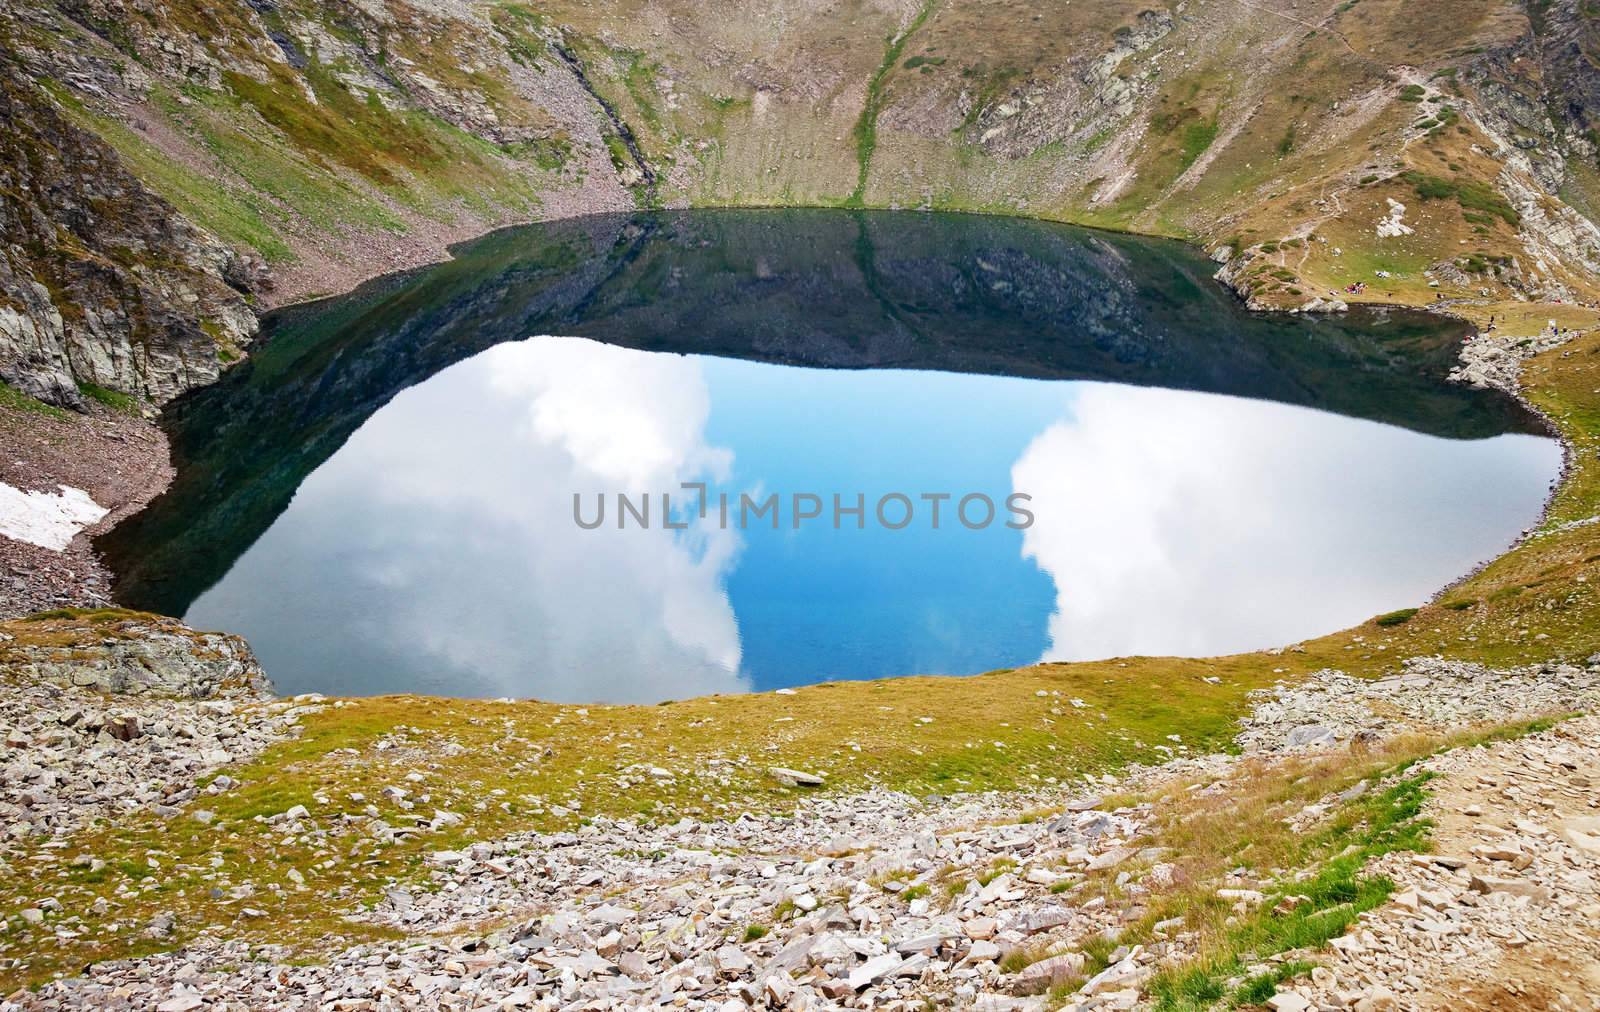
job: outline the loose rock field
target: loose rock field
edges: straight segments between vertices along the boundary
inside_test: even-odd
[[[804,800],[793,814],[650,825],[598,817],[574,832],[517,835],[430,854],[427,887],[394,886],[377,905],[345,914],[404,930],[410,942],[356,946],[319,965],[300,965],[278,948],[207,937],[178,951],[91,967],[85,975],[12,996],[5,1008],[199,1009],[752,1008],[1131,1008],[1149,1005],[1157,972],[1191,957],[1204,940],[1179,917],[1157,923],[1134,945],[1117,941],[1173,883],[1177,863],[1158,838],[1166,797],[1231,790],[1260,765],[1349,753],[1396,736],[1590,707],[1600,689],[1600,664],[1501,670],[1414,657],[1390,678],[1367,682],[1332,671],[1262,694],[1240,732],[1241,755],[1197,755],[1037,792],[918,798],[882,790]],[[1600,718],[1583,717],[1530,736],[1427,758],[1420,768],[1435,775],[1425,814],[1439,823],[1438,854],[1387,854],[1369,870],[1395,880],[1394,895],[1321,952],[1292,954],[1318,964],[1271,998],[1275,1009],[1446,1007],[1445,970],[1462,972],[1461,986],[1515,988],[1518,961],[1545,949],[1573,962],[1574,999],[1597,964],[1595,859],[1600,858]],[[214,701],[168,703],[161,754],[184,756],[164,773],[177,788],[129,799],[194,817],[206,795],[182,787],[182,773],[208,768],[225,734]],[[84,778],[84,764],[111,762],[138,743],[70,733],[52,739],[61,780]],[[1271,891],[1271,882],[1236,873],[1208,886],[1244,916]],[[327,824],[302,806],[272,817],[286,833],[333,835],[370,830],[345,818]],[[281,703],[233,734],[251,741],[286,732],[295,707]],[[1292,815],[1297,831],[1311,832],[1366,782],[1341,797],[1324,798]],[[46,898],[13,916],[34,922],[60,916]]]

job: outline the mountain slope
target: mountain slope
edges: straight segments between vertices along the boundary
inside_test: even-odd
[[[769,204],[895,206],[1019,214],[1193,238],[1227,249],[1227,278],[1258,307],[1290,308],[1347,297],[1345,287],[1368,281],[1363,298],[1404,302],[1587,298],[1600,265],[1600,234],[1586,216],[1600,192],[1593,118],[1600,82],[1588,55],[1598,28],[1578,0],[1511,5],[1485,0],[1200,0],[1043,5],[982,0],[760,2],[665,0],[507,2],[98,0],[30,1],[0,13],[7,98],[32,121],[71,124],[13,137],[7,163],[64,164],[144,208],[161,208],[148,223],[122,216],[150,249],[124,235],[41,233],[26,221],[63,221],[52,187],[6,186],[4,310],[0,310],[0,377],[37,395],[70,404],[81,382],[137,394],[157,404],[209,377],[240,352],[252,329],[240,306],[268,307],[440,256],[447,243],[508,222],[655,205]],[[111,290],[29,283],[77,242],[91,261],[124,260],[144,281]],[[100,319],[128,294],[171,325],[142,328],[136,314],[112,312],[100,330],[71,327],[74,313]],[[195,240],[164,246],[154,221]],[[215,297],[188,298],[198,276]],[[145,353],[108,356],[119,340]]]

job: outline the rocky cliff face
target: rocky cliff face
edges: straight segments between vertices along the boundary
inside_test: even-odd
[[[534,216],[631,205],[592,114],[593,98],[573,70],[547,54],[535,17],[516,7],[439,12],[404,5],[123,3],[119,0],[75,0],[57,5],[27,5],[0,12],[0,113],[9,127],[0,141],[0,379],[48,402],[77,406],[84,386],[122,392],[156,405],[214,378],[243,355],[256,328],[256,312],[280,299],[338,290],[366,276],[437,258],[446,242]]]
[[[1003,212],[1195,238],[1236,255],[1225,276],[1258,307],[1335,309],[1349,286],[1370,282],[1368,297],[1390,300],[1584,298],[1596,293],[1600,235],[1590,222],[1600,184],[1593,120],[1600,83],[1589,58],[1597,30],[1579,0],[1505,5],[1494,0],[1314,1],[1283,10],[1222,0],[999,7],[962,0],[858,4],[653,0],[426,0],[29,0],[0,11],[7,117],[20,125],[0,143],[6,167],[0,376],[36,395],[70,404],[80,383],[133,392],[157,403],[212,377],[248,343],[251,309],[347,288],[365,277],[439,257],[447,243],[501,224],[650,205],[835,204]]]
[[[247,258],[187,221],[125,169],[116,154],[97,137],[66,122],[9,60],[0,65],[0,198],[0,378],[40,400],[77,406],[82,383],[137,394],[156,404],[218,377],[220,349],[244,347],[256,329],[256,318],[245,298],[260,278]]]
[[[1530,5],[1530,31],[1517,45],[1487,60],[1485,78],[1503,85],[1498,89],[1485,89],[1490,105],[1517,128],[1517,146],[1527,151],[1541,170],[1540,177],[1554,189],[1569,182],[1567,159],[1578,159],[1591,168],[1600,154],[1600,75],[1594,56],[1600,52],[1600,23],[1589,5],[1574,0]]]

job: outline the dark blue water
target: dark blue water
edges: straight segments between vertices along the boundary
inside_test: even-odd
[[[1160,375],[1062,379],[1054,356],[1099,350],[1107,373],[1145,368],[1115,343],[1152,342],[1151,318],[1136,311],[1078,346],[1085,301],[1070,302],[1057,344],[1033,355],[1025,342],[1050,337],[991,306],[976,319],[920,299],[885,297],[890,264],[860,272],[857,254],[796,264],[778,248],[749,251],[754,223],[719,232],[720,245],[682,242],[652,266],[653,246],[562,303],[573,332],[610,319],[637,347],[577,337],[524,336],[560,319],[507,312],[530,254],[447,267],[477,282],[428,293],[428,277],[288,320],[236,385],[173,412],[181,475],[171,494],[108,546],[129,602],[179,612],[193,625],[245,634],[283,691],[414,692],[636,702],[904,673],[966,674],[1035,661],[1143,654],[1208,655],[1289,643],[1416,602],[1508,544],[1537,514],[1561,455],[1503,404],[1444,389],[1430,373],[1456,336],[1382,318],[1343,323],[1344,332],[1245,316],[1225,301],[1193,306],[1217,332],[1156,334],[1159,356],[1181,362]],[[1051,261],[1024,229],[986,233],[987,257],[948,243],[956,270],[1015,293],[1045,267],[1082,266],[1058,250]],[[727,279],[743,270],[756,288],[749,301],[793,300],[790,344],[756,332],[738,359],[737,299],[699,328],[682,307],[727,298]],[[392,378],[376,397],[364,386],[402,360],[459,339],[471,324],[519,335]],[[904,338],[882,368],[816,368],[770,361],[814,360]],[[948,362],[952,353],[1010,356],[1030,378],[904,365]],[[870,295],[841,280],[807,313],[794,278],[873,276]],[[739,496],[778,497],[779,521],[738,522]],[[617,524],[617,494],[652,500],[651,526]],[[986,495],[997,515],[977,530],[959,522],[958,499]],[[903,529],[886,528],[873,506],[895,492],[913,507]],[[1231,371],[1207,360],[1210,341],[1263,361]],[[556,284],[593,266],[582,259],[539,266]],[[793,495],[816,494],[822,516],[794,521]],[[1158,267],[1188,269],[1187,253],[1155,246]],[[683,483],[705,483],[711,506],[702,520]],[[1156,304],[1171,284],[1124,293],[1133,305]],[[672,494],[678,530],[663,527],[660,493]],[[590,531],[573,514],[590,517],[604,498],[607,522]],[[1085,252],[1096,252],[1091,234],[1059,229]],[[673,313],[639,324],[639,307],[676,307]],[[866,512],[833,517],[832,495]],[[925,496],[947,493],[938,527]],[[1004,508],[1020,492],[1033,523]],[[862,322],[863,297],[889,322]],[[724,493],[736,507],[724,524],[715,503]],[[680,354],[701,339],[719,354]],[[679,335],[676,351],[646,350]]]

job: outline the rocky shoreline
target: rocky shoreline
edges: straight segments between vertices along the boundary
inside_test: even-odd
[[[1166,763],[1034,792],[919,798],[881,790],[803,800],[793,814],[654,825],[598,817],[575,832],[518,835],[431,854],[425,887],[395,885],[376,906],[344,915],[402,929],[406,943],[361,945],[306,966],[276,947],[207,936],[175,952],[92,966],[84,975],[10,996],[4,1009],[251,1009],[859,1008],[1112,1009],[1143,1007],[1159,968],[1195,954],[1202,938],[1178,918],[1155,925],[1148,942],[1109,948],[1091,966],[1087,950],[1138,923],[1151,898],[1170,886],[1180,858],[1158,845],[1162,789],[1233,790],[1264,764],[1352,754],[1404,736],[1591,708],[1600,694],[1600,656],[1589,663],[1502,671],[1430,658],[1412,658],[1391,678],[1367,682],[1332,671],[1261,693],[1238,736],[1239,754],[1177,755]],[[1588,717],[1490,747],[1450,750],[1424,763],[1438,777],[1430,812],[1466,791],[1475,802],[1463,811],[1483,843],[1434,855],[1388,855],[1373,867],[1396,879],[1395,896],[1311,958],[1321,965],[1268,1003],[1277,1010],[1426,1008],[1448,1003],[1452,957],[1489,967],[1531,943],[1577,932],[1591,951],[1597,944],[1585,923],[1600,894],[1587,869],[1600,857],[1600,827],[1588,814],[1600,801],[1600,721]],[[307,700],[225,710],[210,701],[166,702],[165,726],[198,725],[188,760],[204,769],[217,721],[257,720],[248,742],[285,734]],[[337,841],[371,833],[370,820],[328,820],[302,805],[278,817],[291,832]],[[197,793],[178,777],[162,798],[133,798],[170,818],[203,818],[206,793],[228,789],[226,776]],[[1211,885],[1243,910],[1272,892],[1272,882],[1237,873]],[[69,930],[73,919],[97,913],[55,909],[45,899],[21,916]],[[1339,809],[1345,794],[1305,806],[1292,817],[1307,832]],[[61,741],[58,779],[81,778],[83,754]],[[103,760],[145,746],[113,736],[91,750]],[[1113,892],[1078,899],[1076,889],[1114,876]],[[1455,843],[1448,809],[1438,816]],[[1418,959],[1439,970],[1418,976]],[[1157,797],[1127,805],[1112,798]]]
[[[247,645],[236,636],[197,633],[172,620],[118,619],[71,626],[49,621],[29,623],[40,628],[37,638],[0,631],[0,728],[4,737],[4,757],[0,764],[0,819],[5,827],[4,859],[27,853],[38,838],[64,838],[97,822],[145,809],[168,815],[197,796],[196,780],[229,764],[250,758],[292,734],[296,718],[314,704],[307,700],[279,700]],[[226,776],[212,782],[211,792],[227,788]]]
[[[27,492],[58,493],[63,486],[80,490],[107,513],[59,550],[0,535],[0,620],[63,607],[104,607],[110,603],[112,577],[93,551],[92,539],[139,510],[168,486],[174,474],[164,433],[150,421],[94,404],[87,413],[45,412],[0,402],[0,483]]]

